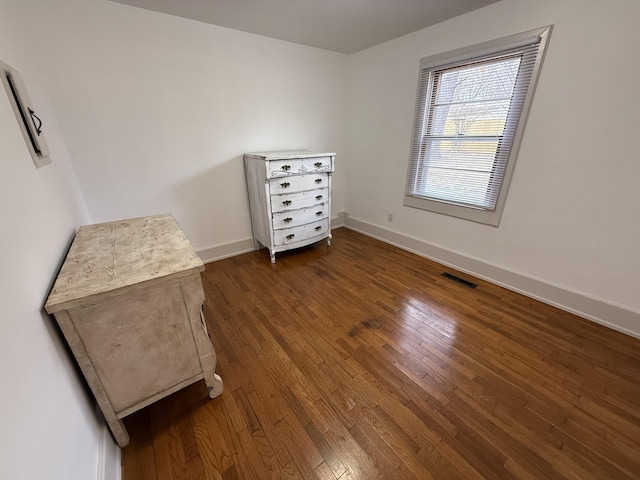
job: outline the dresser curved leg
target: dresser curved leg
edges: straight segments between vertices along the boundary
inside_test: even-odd
[[[207,382],[208,392],[209,397],[213,399],[220,395],[223,391],[224,387],[222,379],[219,375],[214,373],[213,378],[209,378]]]
[[[332,235],[329,235],[327,238],[327,245],[330,246],[331,244]]]
[[[271,251],[270,252],[270,257],[271,263],[275,263],[275,252]]]
[[[220,395],[223,390],[223,382],[220,376],[215,371],[217,360],[217,356],[209,337],[203,310],[203,303],[205,299],[201,278],[199,273],[195,273],[180,280],[185,303],[188,309],[196,349],[199,359],[203,377],[208,390],[208,394],[210,398],[214,398]]]

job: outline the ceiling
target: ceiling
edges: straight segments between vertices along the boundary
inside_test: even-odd
[[[499,0],[110,0],[120,3],[225,27],[318,48],[349,54],[407,34],[491,4]]]

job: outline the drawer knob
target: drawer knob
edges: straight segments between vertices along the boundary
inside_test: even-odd
[[[283,165],[282,168],[282,170],[287,171],[288,171],[292,168],[291,167],[290,165]]]
[[[317,213],[316,211],[316,216],[321,216],[323,215],[323,211],[318,211]]]
[[[317,168],[319,168],[323,166],[321,162],[317,162],[313,164],[315,165],[314,166]]]
[[[321,200],[323,197],[323,195],[318,195],[314,198],[317,200]]]
[[[290,184],[289,182],[285,182],[280,184],[282,188],[287,188],[291,185]]]
[[[286,200],[281,203],[286,206],[291,205],[292,201],[290,200]]]
[[[294,220],[290,217],[285,218],[284,221],[283,219],[284,223],[289,223],[293,221]]]
[[[287,240],[292,240],[295,236],[294,234],[290,234],[286,236]]]
[[[323,228],[320,226],[316,226],[315,229],[317,231],[321,230]]]
[[[323,179],[319,178],[315,180],[315,183],[318,184],[322,183],[322,180]]]

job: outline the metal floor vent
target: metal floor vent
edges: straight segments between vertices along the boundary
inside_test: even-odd
[[[442,276],[449,279],[461,284],[470,288],[476,288],[477,284],[474,283],[456,276],[446,272],[445,272],[440,275]]]

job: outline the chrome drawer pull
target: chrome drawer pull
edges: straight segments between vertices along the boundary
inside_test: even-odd
[[[321,200],[323,197],[322,195],[318,195],[314,198],[317,200]]]
[[[292,201],[290,200],[286,200],[281,203],[286,206],[291,205]]]
[[[317,168],[319,168],[323,166],[321,162],[317,162],[313,164],[315,165],[314,166]]]
[[[315,183],[318,184],[322,183],[322,180],[323,179],[319,178],[315,180]]]
[[[322,229],[322,227],[320,226],[318,226],[314,228],[316,229],[314,230],[318,231]]]
[[[283,222],[285,223],[289,223],[293,221],[294,220],[290,217],[288,217],[284,219]]]
[[[294,238],[295,236],[294,234],[290,234],[286,236],[287,240],[290,240]]]
[[[316,216],[321,216],[323,215],[323,211],[318,211],[317,213],[316,211]]]
[[[287,171],[288,171],[292,168],[291,167],[290,165],[283,165],[282,168],[282,170]]]
[[[291,185],[290,184],[289,182],[285,182],[280,184],[282,188],[287,188]]]

